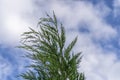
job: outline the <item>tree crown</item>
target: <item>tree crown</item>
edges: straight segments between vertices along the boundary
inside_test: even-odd
[[[53,17],[50,17],[47,13],[47,17],[45,18],[40,18],[38,25],[39,30],[35,30],[31,28],[30,27],[30,31],[26,32],[24,32],[22,36],[22,44],[20,47],[20,48],[24,48],[26,50],[30,52],[30,53],[26,55],[26,56],[34,61],[29,67],[33,69],[34,70],[30,70],[25,73],[22,74],[23,79],[32,80],[84,80],[84,74],[77,71],[79,63],[80,63],[81,59],[81,52],[77,53],[73,53],[71,52],[73,48],[74,47],[77,40],[77,36],[66,48],[65,43],[66,41],[65,30],[62,24],[59,24],[57,19],[53,11]]]

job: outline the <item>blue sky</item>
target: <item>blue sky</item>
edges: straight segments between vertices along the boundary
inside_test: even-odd
[[[53,9],[55,13],[60,22],[64,24],[66,31],[67,41],[66,45],[76,37],[74,36],[78,36],[78,40],[74,50],[76,52],[82,51],[84,56],[83,57],[79,71],[83,71],[84,72],[86,76],[86,80],[120,80],[120,49],[119,51],[120,45],[120,35],[119,37],[120,31],[120,0],[72,0],[68,1],[60,0],[29,0],[0,0],[0,80],[22,80],[21,78],[15,77],[26,70],[24,66],[28,64],[29,60],[26,59],[22,57],[25,53],[26,54],[24,50],[16,48],[14,48],[20,44],[20,36],[23,32],[28,31],[28,27],[33,27],[31,28],[37,29],[37,21],[38,23],[40,17],[45,17],[46,12],[52,15]]]

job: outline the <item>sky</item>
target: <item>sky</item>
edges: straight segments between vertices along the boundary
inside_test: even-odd
[[[46,12],[51,15],[52,15],[53,10],[54,11],[59,21],[62,22],[66,30],[66,34],[67,40],[66,44],[68,44],[76,37],[74,36],[78,36],[78,40],[76,46],[75,46],[73,51],[76,52],[82,52],[83,57],[80,66],[79,71],[84,73],[86,77],[86,80],[120,80],[120,49],[119,51],[120,45],[120,35],[119,37],[120,31],[120,0],[0,0],[0,80],[22,80],[21,78],[17,76],[25,71],[26,71],[25,65],[29,64],[29,60],[23,57],[26,53],[24,50],[16,48],[16,46],[20,45],[21,34],[26,31],[28,31],[30,26],[31,27],[37,30],[37,24],[40,18],[41,17],[45,17]]]

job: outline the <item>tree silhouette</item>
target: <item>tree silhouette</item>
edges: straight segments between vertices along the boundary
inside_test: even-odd
[[[23,48],[29,52],[26,56],[26,57],[30,58],[33,62],[32,61],[29,67],[28,65],[28,71],[20,75],[23,79],[28,80],[85,80],[84,74],[83,73],[79,73],[77,69],[78,69],[80,61],[81,61],[81,52],[79,53],[75,53],[71,52],[77,40],[77,36],[66,48],[65,43],[66,41],[65,30],[62,24],[60,23],[58,23],[58,21],[54,13],[53,11],[53,17],[50,17],[47,13],[47,17],[43,18],[40,18],[40,20],[38,24],[38,30],[33,30],[35,29],[30,28],[30,31],[26,32],[23,33],[22,38],[22,45],[18,47]]]

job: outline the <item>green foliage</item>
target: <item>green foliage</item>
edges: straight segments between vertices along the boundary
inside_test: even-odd
[[[22,41],[22,46],[18,46],[21,48],[25,48],[24,49],[30,52],[31,53],[26,55],[26,56],[34,61],[33,62],[29,67],[30,68],[32,68],[32,70],[30,70],[27,72],[22,74],[21,77],[26,80],[85,80],[84,75],[83,73],[78,73],[77,68],[78,70],[78,66],[81,60],[81,53],[71,53],[72,50],[77,40],[77,36],[66,48],[65,45],[66,39],[65,34],[65,30],[62,24],[58,24],[57,18],[56,17],[54,13],[53,14],[53,18],[51,17],[47,14],[47,17],[45,18],[40,18],[40,23],[39,21],[38,26],[39,30],[38,31],[31,28],[29,32],[25,32],[22,36],[23,36]],[[57,27],[60,26],[59,28]]]

